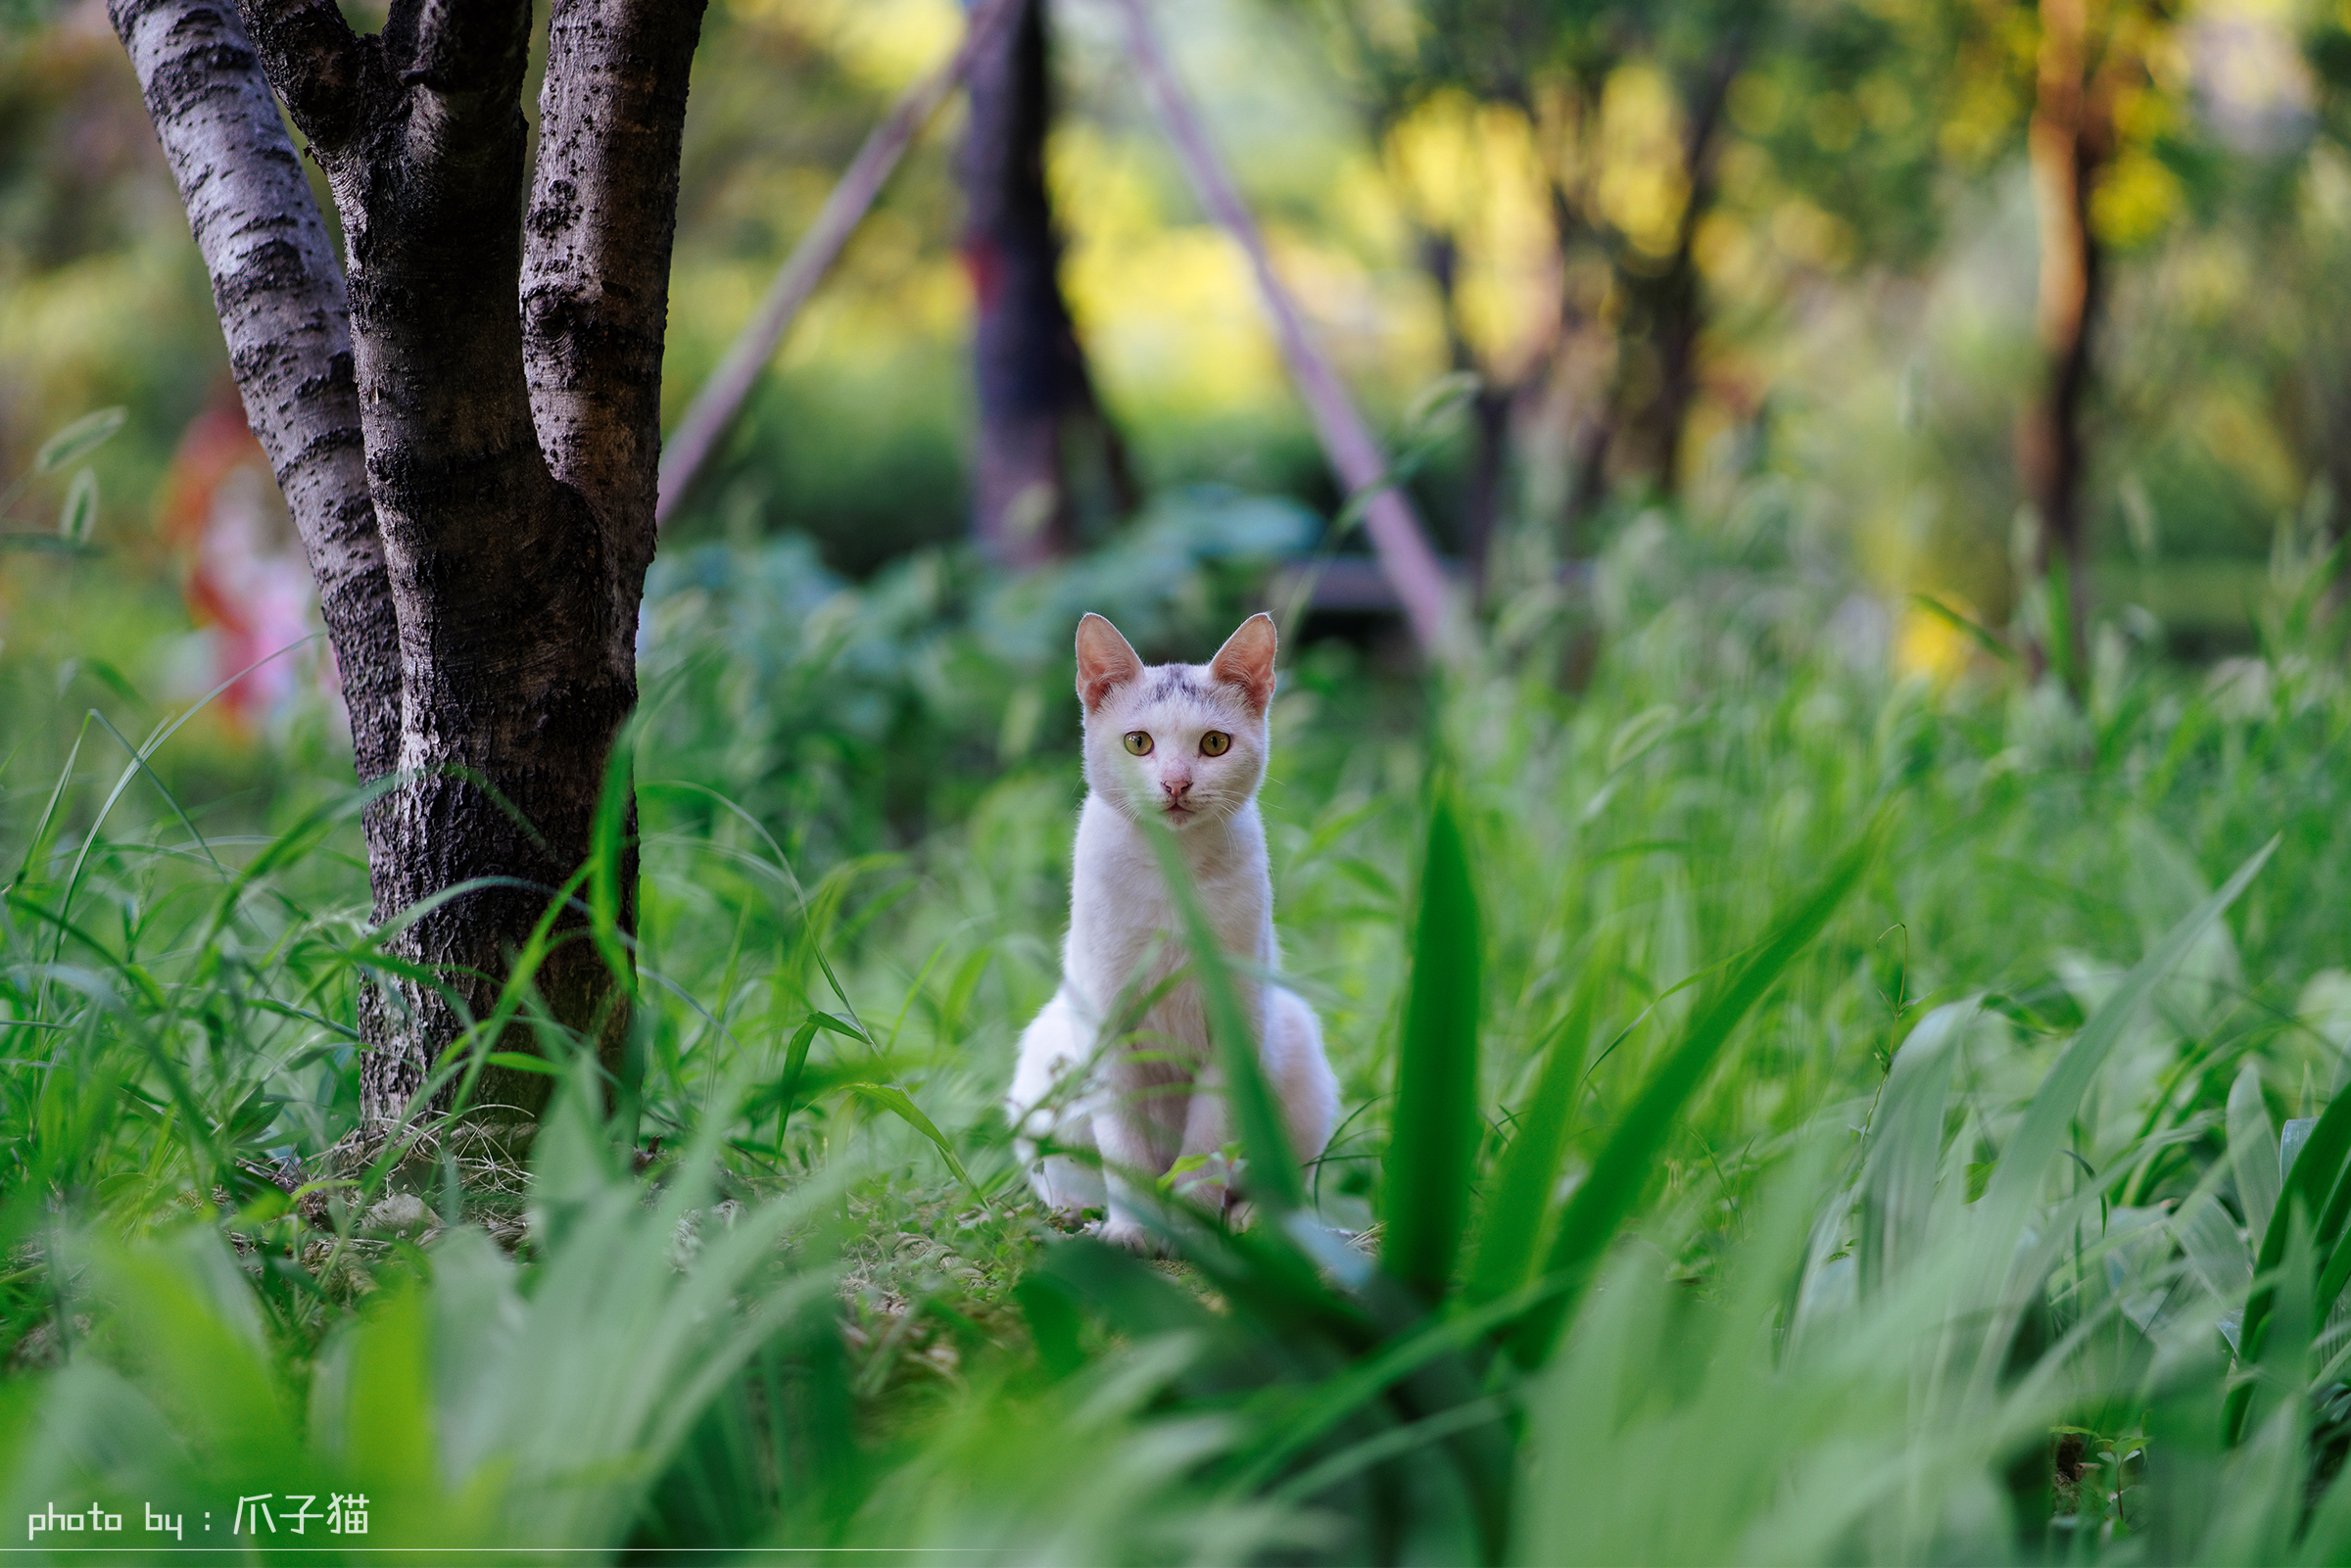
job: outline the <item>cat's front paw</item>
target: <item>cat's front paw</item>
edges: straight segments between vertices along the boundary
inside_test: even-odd
[[[1103,1242],[1150,1259],[1161,1259],[1173,1256],[1164,1238],[1132,1218],[1115,1216],[1102,1222],[1096,1233]]]

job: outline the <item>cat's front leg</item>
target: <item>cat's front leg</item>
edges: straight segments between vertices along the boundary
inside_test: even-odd
[[[1214,1214],[1223,1215],[1236,1196],[1231,1191],[1231,1163],[1225,1151],[1232,1140],[1230,1113],[1221,1071],[1212,1064],[1199,1074],[1189,1101],[1176,1167],[1186,1172],[1174,1183],[1176,1195]]]
[[[1099,1107],[1092,1119],[1105,1178],[1107,1215],[1100,1234],[1103,1240],[1149,1258],[1170,1256],[1162,1236],[1144,1224],[1140,1215],[1152,1207],[1153,1194],[1143,1189],[1159,1166],[1147,1112],[1122,1097],[1118,1104]]]
[[[1067,990],[1059,990],[1023,1034],[1015,1077],[1006,1097],[1006,1113],[1015,1134],[1015,1154],[1047,1210],[1067,1217],[1104,1206],[1103,1182],[1099,1171],[1081,1156],[1094,1148],[1092,1109],[1101,1096],[1085,1079],[1090,1072],[1095,1034]],[[1081,1157],[1048,1152],[1057,1147]]]

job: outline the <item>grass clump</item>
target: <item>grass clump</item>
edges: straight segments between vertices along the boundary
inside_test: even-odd
[[[663,1552],[771,1544],[977,1548],[1025,1561],[2332,1560],[2351,1550],[2351,1341],[2336,1301],[2351,1271],[2350,986],[2349,691],[2315,579],[2284,575],[2262,654],[2212,674],[2174,668],[2108,629],[2084,703],[1993,660],[1945,684],[1893,673],[1884,612],[1788,560],[1756,565],[1653,515],[1623,528],[1581,599],[1505,583],[1477,669],[1424,690],[1338,643],[1308,645],[1288,667],[1266,799],[1287,970],[1326,1022],[1346,1124],[1296,1194],[1267,1181],[1244,1232],[1170,1208],[1183,1262],[1157,1266],[1055,1231],[1029,1197],[996,1106],[1018,1030],[1053,986],[1077,770],[1057,658],[998,637],[1003,590],[933,560],[849,590],[780,550],[745,579],[795,609],[792,636],[714,571],[661,585],[638,751],[644,865],[634,1094],[614,1117],[577,1076],[525,1151],[420,1142],[403,1158],[350,1161],[358,991],[381,972],[356,858],[358,796],[306,777],[218,811],[174,796],[168,748],[98,771],[63,717],[24,710],[0,818],[10,880],[0,931],[0,1159],[6,1163],[0,1530],[54,1501],[224,1516],[239,1495],[368,1494],[372,1544]],[[1169,653],[1220,613],[1215,584],[1176,592],[1149,557]],[[542,1021],[542,1049],[579,1074],[573,1044]],[[256,1550],[341,1544],[278,1531]],[[1067,583],[1017,590],[1054,614]]]

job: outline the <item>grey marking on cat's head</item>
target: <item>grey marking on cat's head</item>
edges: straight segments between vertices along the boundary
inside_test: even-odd
[[[1179,665],[1159,666],[1154,681],[1147,694],[1148,700],[1159,701],[1175,696],[1197,698],[1204,693],[1192,680],[1189,666]]]
[[[1268,710],[1273,687],[1274,632],[1270,617],[1252,616],[1207,665],[1145,665],[1108,620],[1089,614],[1078,631],[1078,689],[1084,708],[1085,773],[1090,787],[1129,817],[1158,816],[1176,829],[1229,817],[1251,804],[1262,782],[1270,743]]]

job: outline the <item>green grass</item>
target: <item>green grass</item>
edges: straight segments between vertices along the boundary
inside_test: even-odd
[[[1055,1231],[1028,1195],[996,1107],[1019,1030],[1054,985],[1078,777],[1055,623],[1082,595],[1172,653],[1206,649],[1234,609],[1225,566],[1149,554],[1012,587],[920,558],[851,592],[784,546],[664,567],[634,760],[645,852],[635,1094],[607,1120],[560,1030],[537,1021],[564,1086],[527,1151],[437,1135],[368,1165],[330,1156],[356,1114],[355,997],[379,973],[350,791],[297,756],[256,795],[194,796],[167,740],[141,763],[82,712],[88,689],[10,669],[0,789],[0,1545],[47,1503],[122,1512],[136,1551],[146,1506],[225,1526],[240,1495],[369,1495],[372,1545],[676,1550],[712,1545],[974,1546],[1025,1561],[2327,1561],[2351,1554],[2351,1339],[2335,1301],[2351,1273],[2351,692],[2310,571],[2279,565],[2259,662],[2216,683],[2102,630],[2084,707],[1991,663],[1947,689],[1895,677],[1845,591],[1790,558],[1758,565],[1655,517],[1623,529],[1582,601],[1534,567],[1499,600],[1477,670],[1426,689],[1335,643],[1289,660],[1266,799],[1287,970],[1321,1013],[1344,1093],[1340,1135],[1295,1192],[1269,1176],[1244,1232],[1170,1208],[1182,1262],[1157,1266]],[[163,729],[131,691],[97,703],[125,736]],[[609,912],[615,813],[580,896]],[[316,1184],[297,1199],[271,1178],[287,1156]],[[1271,1117],[1244,1103],[1242,1143],[1264,1142]]]

